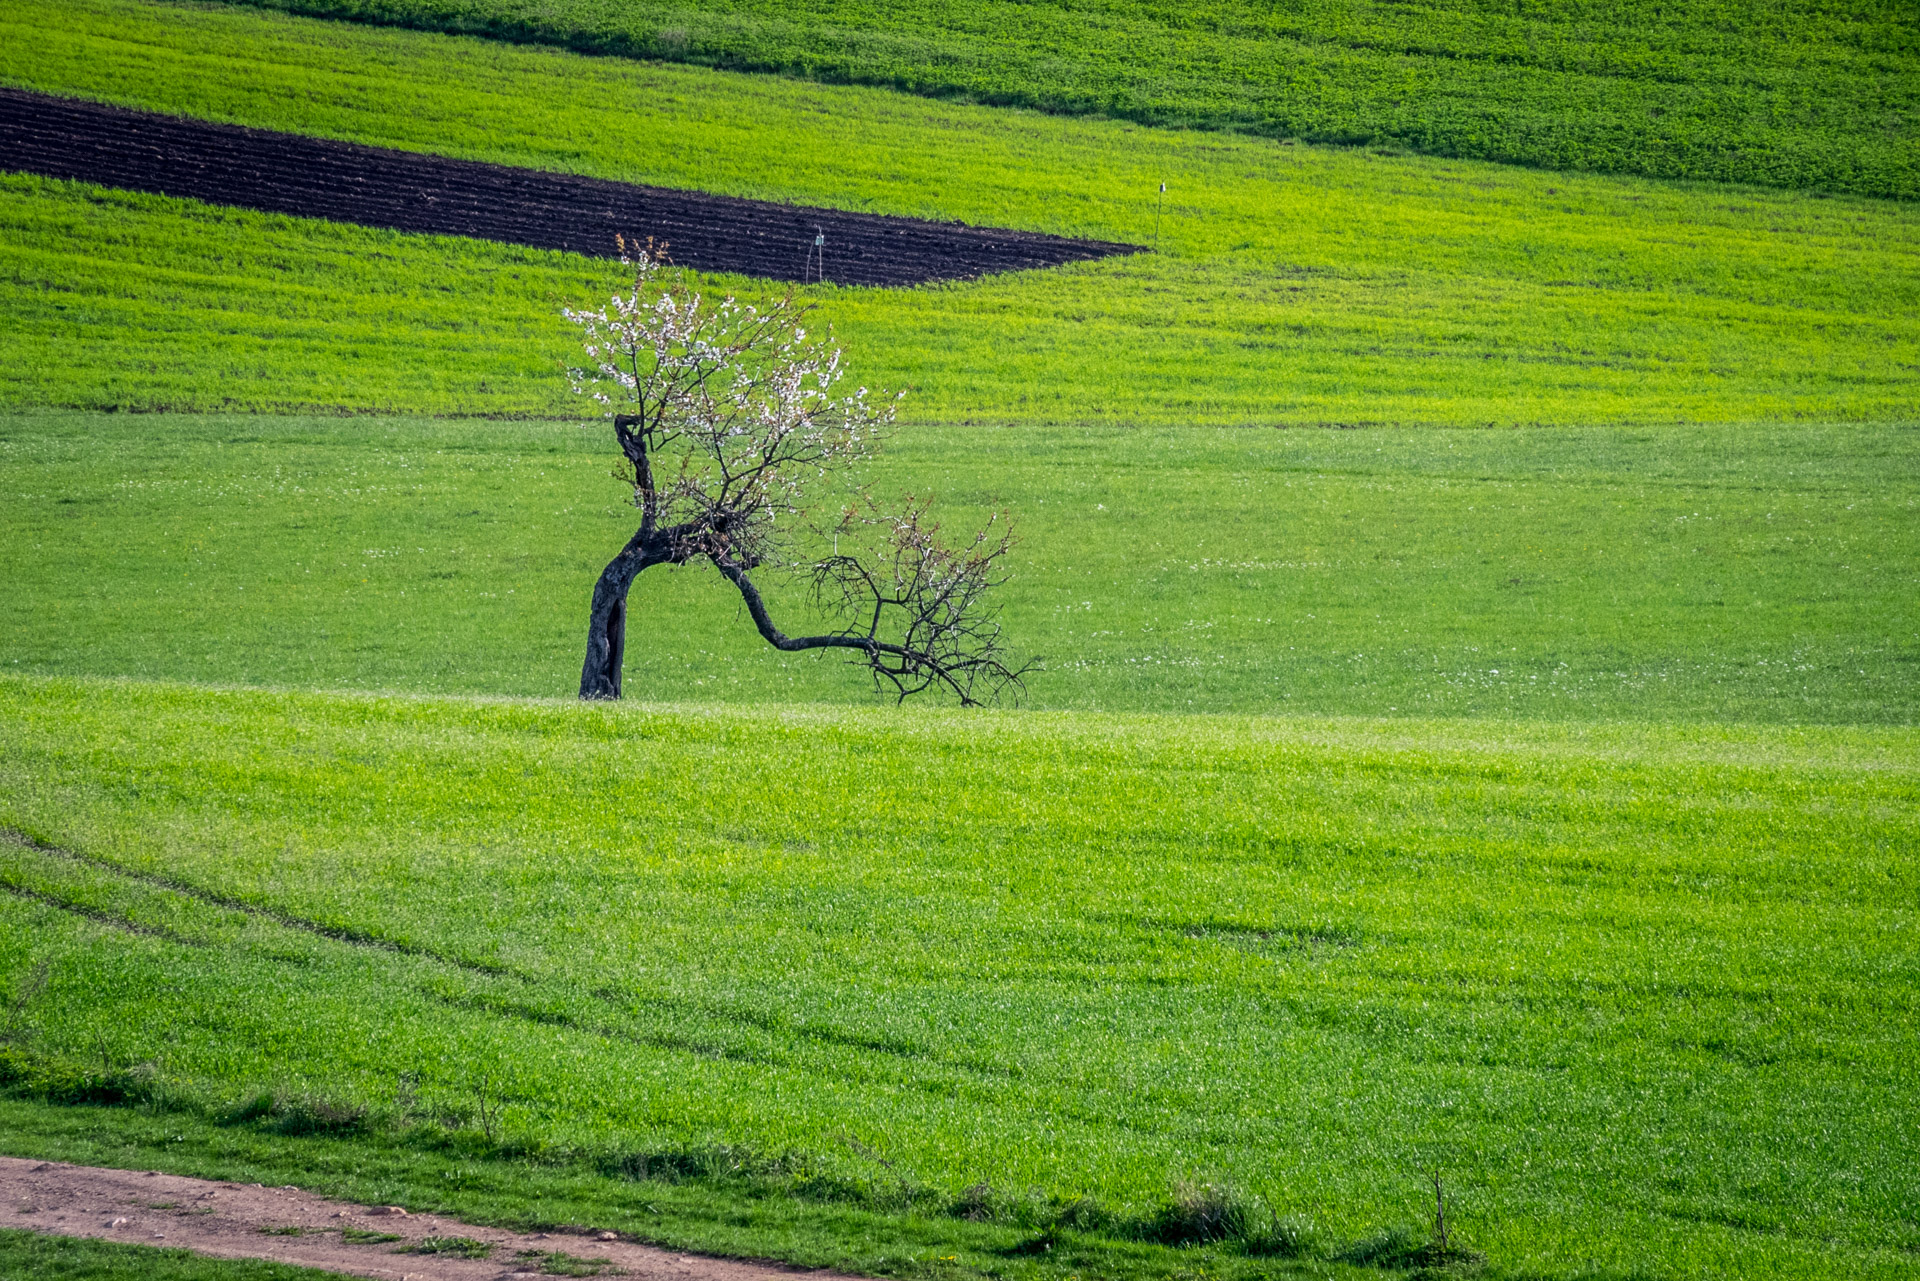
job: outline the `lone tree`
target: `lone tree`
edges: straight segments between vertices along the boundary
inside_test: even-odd
[[[625,461],[615,475],[630,486],[640,526],[604,570],[594,588],[579,695],[583,700],[620,698],[630,588],[638,574],[656,565],[707,561],[738,590],[761,637],[780,651],[842,649],[899,699],[930,689],[946,690],[968,706],[1022,687],[1028,667],[1010,661],[987,593],[1005,578],[1000,563],[1013,543],[1005,519],[997,514],[961,548],[945,546],[923,500],[910,498],[897,510],[885,511],[859,490],[824,522],[812,492],[869,455],[893,421],[893,407],[860,388],[848,395],[835,392],[843,376],[841,350],[827,335],[809,335],[802,323],[810,309],[787,296],[762,307],[703,297],[650,246],[621,259],[633,273],[633,287],[599,309],[563,313],[581,329],[590,368],[569,370],[576,391],[602,404]],[[823,635],[789,636],[774,621],[754,576],[761,571],[799,574],[839,626]]]

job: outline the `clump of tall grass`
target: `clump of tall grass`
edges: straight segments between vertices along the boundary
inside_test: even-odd
[[[1038,1232],[1047,1240],[1057,1230],[1093,1233],[1110,1231],[1125,1225],[1121,1216],[1091,1197],[1048,1194],[1037,1188],[1021,1192],[998,1189],[983,1181],[967,1186],[942,1207],[948,1216],[975,1222],[995,1222]]]
[[[1456,1273],[1475,1270],[1485,1263],[1485,1256],[1479,1252],[1462,1247],[1449,1240],[1425,1237],[1415,1229],[1397,1224],[1353,1243],[1334,1256],[1336,1261],[1375,1268],[1428,1271],[1444,1269]]]
[[[365,1133],[381,1127],[380,1121],[366,1105],[312,1094],[265,1091],[244,1100],[217,1118],[229,1124],[253,1123],[271,1131],[288,1135],[344,1135]]]
[[[1281,1217],[1267,1201],[1225,1180],[1195,1180],[1176,1183],[1166,1204],[1143,1225],[1145,1238],[1169,1245],[1229,1244],[1253,1255],[1296,1257],[1309,1252],[1314,1244],[1310,1227],[1294,1219]]]
[[[152,1062],[118,1066],[107,1060],[97,1064],[50,1057],[9,1046],[0,1046],[0,1088],[9,1093],[57,1104],[132,1105],[168,1106],[174,1099]]]

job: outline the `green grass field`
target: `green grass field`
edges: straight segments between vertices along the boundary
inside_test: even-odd
[[[1417,1215],[1419,1167],[1438,1162],[1457,1185],[1463,1229],[1508,1272],[1558,1274],[1656,1261],[1669,1274],[1912,1275],[1915,1121],[1915,741],[1911,730],[1530,728],[1506,722],[1332,721],[625,707],[207,691],[204,687],[11,680],[0,686],[0,821],[69,853],[6,844],[1,957],[15,980],[44,961],[51,981],[27,1014],[41,1048],[81,1063],[142,1064],[202,1108],[235,1110],[262,1090],[473,1122],[482,1074],[506,1102],[498,1133],[527,1151],[664,1152],[708,1142],[806,1155],[813,1178],[911,1184],[941,1206],[978,1184],[1145,1215],[1181,1177],[1221,1176],[1262,1192],[1334,1250]]]
[[[1037,708],[1906,724],[1915,718],[1920,656],[1920,432],[1913,426],[1646,429],[1286,431],[1219,428],[904,428],[869,474],[880,492],[933,491],[957,519],[1002,503],[1016,511],[1024,538],[1004,598],[1011,637],[1046,660],[1027,701]],[[558,695],[576,688],[590,584],[632,526],[601,429],[564,423],[35,413],[0,420],[0,624],[8,671],[441,692]],[[779,655],[756,636],[726,583],[710,570],[658,568],[637,584],[628,692],[647,699],[869,702],[874,696],[855,670],[820,655]]]
[[[94,0],[0,4],[0,82],[222,120],[671,186],[1150,243],[1157,182],[1172,183],[1158,254],[936,289],[823,291],[823,313],[852,347],[861,378],[912,390],[905,412],[918,422],[1549,425],[1910,419],[1920,388],[1920,213],[1906,203],[1535,172],[957,106],[895,95],[287,18],[253,11]],[[572,349],[557,308],[595,293],[606,272],[578,257],[407,237],[14,177],[0,182],[0,404],[150,409],[339,407],[478,414],[567,412],[561,365]]]
[[[1489,1277],[1920,1277],[1920,946],[1920,422],[1920,211],[1903,202],[1286,144],[1230,131],[1367,135],[1463,155],[1668,173],[1906,193],[1910,26],[1878,9],[1770,13],[1583,11],[1021,9],[1025,41],[982,61],[1013,11],[816,7],[775,24],[754,10],[392,5],[337,24],[245,6],[0,0],[0,82],[227,121],[677,187],[1148,242],[1159,181],[1172,184],[1156,254],[931,289],[814,291],[865,381],[909,389],[904,426],[867,474],[881,493],[931,492],[957,520],[1007,505],[1025,534],[1003,597],[1010,636],[1045,661],[1021,710],[890,709],[844,665],[771,652],[710,572],[654,570],[637,585],[625,706],[572,703],[591,579],[631,527],[603,433],[568,417],[560,308],[607,287],[607,265],[559,254],[275,217],[14,175],[0,180],[0,877],[0,1151],[304,1187],[517,1225],[591,1223],[690,1248],[927,1281],[1245,1281],[1418,1272],[1433,1167]],[[294,1274],[0,1234],[0,1275],[214,1278]],[[537,47],[653,48],[677,57],[893,83],[932,93],[1228,127],[1195,133]],[[1182,1245],[1179,1186],[1213,1181],[1287,1225]],[[528,44],[379,27],[377,23],[478,25]],[[1120,77],[1113,50],[1163,29]]]
[[[1430,153],[1541,166],[1760,183],[1910,197],[1920,194],[1914,127],[1920,72],[1920,33],[1909,12],[1886,0],[1751,6],[1704,0],[1679,5],[1627,0],[1601,5],[1513,5],[1484,0],[1439,0],[1422,4],[1258,3],[1236,0],[1170,5],[1128,0],[821,1],[800,6],[757,0],[707,0],[699,5],[630,0],[258,0],[264,6],[312,14],[561,45],[577,49],[893,87],[936,96],[1332,142],[1403,146]]]

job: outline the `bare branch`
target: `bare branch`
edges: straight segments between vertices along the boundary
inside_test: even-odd
[[[810,572],[815,601],[849,623],[838,635],[874,643],[884,636],[896,638],[893,645],[871,644],[865,659],[877,686],[891,689],[899,699],[933,686],[945,687],[969,705],[1022,691],[1034,662],[1014,663],[1005,645],[997,607],[987,604],[987,594],[1006,580],[1003,561],[1015,543],[1006,513],[997,513],[961,547],[950,547],[940,538],[940,524],[928,518],[926,501],[908,498],[898,511],[883,512],[866,505],[847,508],[834,532],[834,552],[816,561]]]

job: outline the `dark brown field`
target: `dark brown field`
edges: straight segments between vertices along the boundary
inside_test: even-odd
[[[738,199],[465,161],[143,112],[0,88],[0,168],[254,209],[415,232],[456,235],[601,256],[616,256],[615,235],[668,242],[674,261],[686,267],[790,281],[823,279],[846,285],[902,286],[1036,268],[1140,251],[1137,246]],[[825,238],[818,257],[808,260],[817,235]]]

